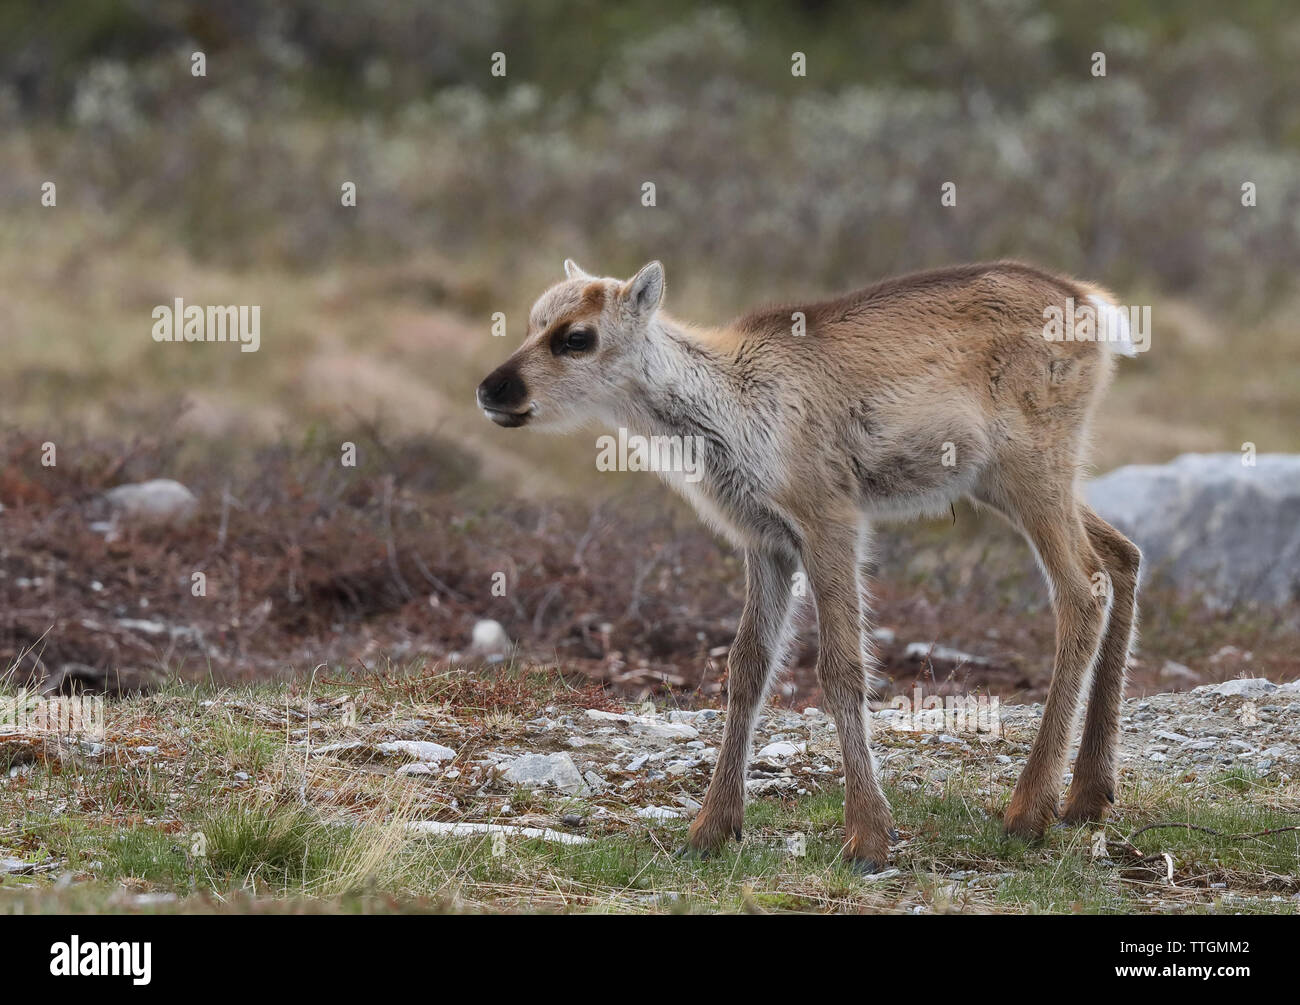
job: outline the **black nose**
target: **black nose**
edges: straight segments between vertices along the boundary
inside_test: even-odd
[[[477,396],[480,405],[485,407],[512,411],[523,407],[527,402],[527,388],[516,370],[511,366],[503,365],[485,378],[478,387]]]

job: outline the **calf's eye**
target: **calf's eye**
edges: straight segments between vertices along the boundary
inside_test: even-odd
[[[595,341],[594,333],[586,329],[570,329],[565,336],[564,347],[566,351],[575,352],[584,352],[591,348]]]

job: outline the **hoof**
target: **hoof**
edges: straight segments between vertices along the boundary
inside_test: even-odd
[[[1109,778],[1095,779],[1076,779],[1067,793],[1063,815],[1063,820],[1068,824],[1074,825],[1100,822],[1106,818],[1115,802],[1115,793],[1113,780]]]
[[[1054,807],[1050,811],[1037,814],[1024,813],[1020,814],[1009,814],[1004,817],[1002,831],[1007,837],[1016,837],[1028,840],[1036,840],[1042,837],[1054,819],[1059,819],[1060,815]]]
[[[1068,800],[1062,818],[1064,824],[1072,826],[1090,823],[1098,823],[1105,819],[1113,803],[1113,799],[1104,794],[1090,797],[1082,796]]]
[[[856,874],[860,876],[868,876],[873,875],[881,871],[881,866],[873,860],[867,859],[850,859],[848,862],[850,869]]]
[[[678,849],[674,857],[681,860],[704,861],[710,857],[711,853],[705,849],[698,849],[688,844]]]

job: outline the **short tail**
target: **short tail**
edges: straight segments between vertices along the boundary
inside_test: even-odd
[[[1132,336],[1129,313],[1126,307],[1118,305],[1113,294],[1100,287],[1087,285],[1087,298],[1097,310],[1098,341],[1102,342],[1115,354],[1130,357],[1136,357],[1138,353]]]

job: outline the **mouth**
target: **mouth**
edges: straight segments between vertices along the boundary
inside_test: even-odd
[[[484,415],[497,425],[507,428],[516,428],[525,425],[533,413],[534,409],[531,405],[522,411],[514,412],[481,406]]]

